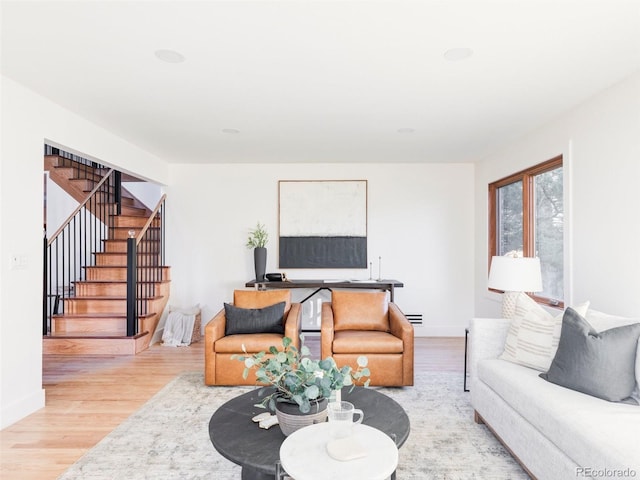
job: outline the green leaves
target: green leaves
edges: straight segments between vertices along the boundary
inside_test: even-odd
[[[321,360],[320,359],[319,366],[322,370],[328,371],[332,369],[335,365],[333,358],[329,357],[325,358],[327,359]]]
[[[268,240],[268,233],[266,230],[264,225],[258,222],[255,229],[249,231],[249,236],[246,244],[247,248],[252,248],[265,247]]]
[[[298,405],[301,412],[306,413],[311,410],[311,402],[324,398],[329,398],[332,392],[345,386],[355,386],[354,380],[361,380],[370,375],[367,358],[361,355],[357,360],[357,369],[353,370],[349,365],[338,368],[333,358],[329,357],[322,360],[315,360],[310,357],[310,350],[304,345],[298,350],[292,343],[291,337],[283,337],[281,350],[274,346],[268,348],[268,353],[263,351],[252,355],[235,355],[231,357],[244,362],[243,378],[248,378],[249,370],[254,369],[258,383],[274,386],[274,392],[266,396],[260,405],[274,410],[276,402],[285,401],[294,402]],[[364,386],[369,386],[367,380]]]
[[[311,385],[305,389],[305,394],[308,399],[313,400],[317,399],[320,394],[320,389],[315,385]]]

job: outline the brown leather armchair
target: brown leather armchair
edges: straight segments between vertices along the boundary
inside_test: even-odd
[[[386,292],[356,292],[333,290],[331,303],[323,303],[322,308],[321,341],[321,358],[332,356],[338,366],[348,365],[357,368],[357,358],[362,355],[368,357],[368,366],[371,372],[370,385],[387,386],[409,386],[414,384],[414,333],[413,326],[395,304],[388,302]]]
[[[248,290],[235,290],[234,295],[233,306],[241,308],[263,308],[285,301],[284,318],[284,335],[277,333],[250,333],[225,335],[226,319],[224,308],[214,316],[205,327],[205,385],[256,385],[255,373],[251,371],[247,379],[243,379],[242,375],[244,367],[243,362],[230,358],[234,354],[244,354],[242,347],[243,343],[248,354],[268,351],[270,346],[282,347],[282,340],[285,335],[292,339],[292,344],[298,348],[300,343],[299,335],[300,329],[301,308],[299,303],[291,303],[291,294],[289,290],[270,290],[266,291]]]

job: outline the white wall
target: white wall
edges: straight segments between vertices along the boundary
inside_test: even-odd
[[[5,427],[43,406],[45,398],[42,386],[42,250],[43,194],[43,144],[48,140],[71,151],[117,166],[126,165],[128,171],[133,171],[159,183],[166,183],[168,171],[164,162],[17,84],[8,78],[0,76],[0,106],[2,113],[2,122],[0,126],[0,376],[0,429]],[[19,268],[11,268],[11,258],[16,255],[24,259],[27,263]]]
[[[614,314],[633,316],[640,316],[640,190],[638,186],[640,179],[640,72],[597,95],[585,103],[498,153],[477,164],[475,185],[476,199],[475,237],[476,287],[476,316],[498,316],[500,309],[500,296],[488,292],[486,288],[488,256],[487,205],[487,189],[489,183],[502,177],[560,154],[564,155],[565,175],[565,246],[565,301],[569,304],[590,300],[592,308]]]
[[[153,211],[155,208],[163,193],[163,189],[160,185],[150,182],[123,182],[121,185],[139,200],[148,208]]]
[[[183,307],[201,303],[204,324],[232,297],[232,291],[254,277],[252,251],[245,247],[249,229],[259,221],[265,224],[269,234],[267,271],[279,271],[277,262],[278,236],[278,180],[341,179],[368,179],[368,254],[373,263],[374,278],[378,277],[378,256],[382,257],[382,277],[404,281],[404,288],[397,289],[395,300],[405,313],[423,313],[425,326],[416,330],[417,335],[462,335],[473,312],[473,165],[362,164],[338,165],[297,164],[252,165],[170,165],[170,185],[167,189],[167,257],[172,269],[171,304]],[[368,269],[356,270],[285,270],[290,278],[370,278]]]
[[[47,178],[46,182],[47,196],[46,223],[47,237],[50,238],[69,217],[70,214],[78,207],[79,203],[70,195],[53,181],[46,171],[45,175]]]

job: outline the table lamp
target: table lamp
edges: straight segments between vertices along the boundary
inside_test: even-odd
[[[502,303],[502,314],[503,318],[513,318],[515,311],[516,301],[517,297],[520,292],[537,292],[542,291],[542,282],[540,262],[539,258],[533,257],[493,256],[492,258],[488,282],[488,287],[490,288],[504,291]]]

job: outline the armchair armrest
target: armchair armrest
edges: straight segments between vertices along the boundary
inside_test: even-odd
[[[510,320],[501,318],[472,318],[470,325],[469,335],[470,355],[470,372],[472,377],[476,376],[478,362],[483,359],[499,357],[503,352],[507,334],[510,324]]]
[[[215,356],[214,345],[216,341],[224,336],[226,323],[225,310],[222,309],[209,321],[205,327],[205,385],[215,385]]]
[[[334,322],[332,306],[331,302],[322,302],[321,321],[321,360],[333,355],[332,348],[334,333]]]
[[[205,335],[206,349],[209,350],[209,346],[211,346],[211,351],[213,351],[213,343],[225,335],[226,322],[225,311],[226,310],[222,309],[209,321],[205,327]]]
[[[402,339],[403,343],[403,385],[414,385],[414,328],[407,318],[397,305],[393,303],[389,303],[389,318],[390,332],[395,336]]]
[[[292,345],[299,349],[300,347],[300,340],[301,318],[302,311],[300,303],[292,303],[289,311],[285,320],[285,329],[284,333],[286,337],[292,338]]]
[[[410,341],[413,343],[414,329],[412,325],[396,304],[392,303],[389,303],[389,316],[390,332],[395,336],[402,339],[404,343]]]

